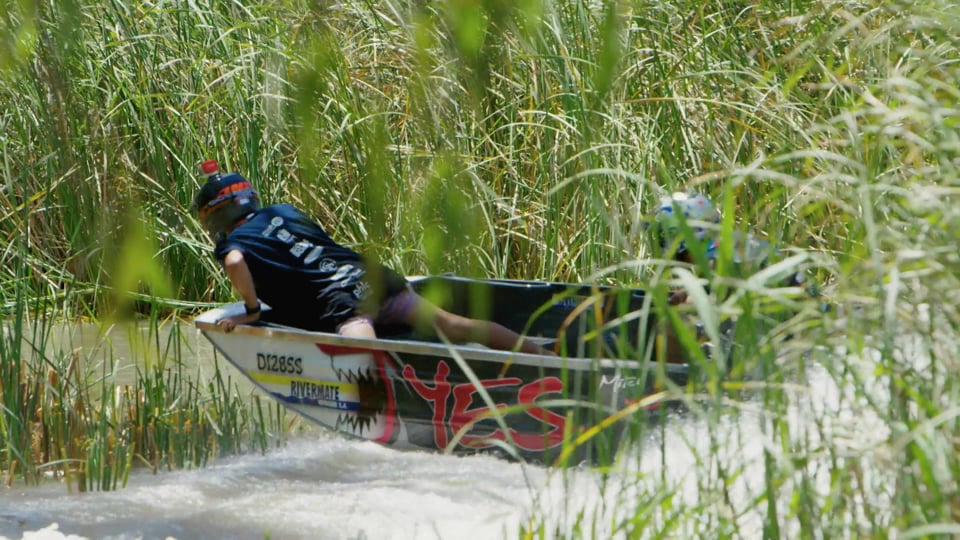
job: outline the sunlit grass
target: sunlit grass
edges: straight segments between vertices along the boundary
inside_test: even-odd
[[[154,471],[200,466],[219,456],[252,451],[263,452],[284,440],[287,426],[279,405],[254,396],[252,401],[245,399],[234,381],[216,365],[203,370],[185,365],[193,351],[186,350],[178,323],[147,322],[148,342],[131,340],[129,348],[134,357],[124,359],[124,371],[134,370],[134,376],[121,374],[120,362],[107,347],[63,349],[66,344],[54,337],[63,324],[42,316],[26,323],[22,313],[3,323],[0,350],[0,377],[4,389],[0,406],[0,429],[3,445],[0,449],[0,462],[5,482],[24,481],[31,484],[46,478],[64,479],[69,487],[82,491],[115,489],[124,485],[132,468],[147,468]],[[160,338],[163,327],[169,328],[163,343]],[[209,382],[201,382],[205,373],[213,375]]]
[[[184,212],[196,187],[195,163],[210,156],[250,177],[268,202],[291,201],[318,218],[332,234],[408,274],[455,272],[462,275],[593,282],[649,288],[652,310],[673,323],[705,380],[695,396],[676,390],[671,396],[687,401],[689,428],[645,435],[645,451],[604,477],[613,514],[572,506],[561,520],[542,507],[521,533],[537,537],[619,534],[634,537],[818,536],[841,537],[950,534],[957,517],[955,440],[958,315],[957,108],[957,8],[948,2],[483,2],[410,3],[388,0],[319,6],[295,1],[248,8],[237,4],[85,3],[9,7],[0,23],[0,168],[0,229],[10,246],[0,251],[0,296],[10,337],[2,341],[4,465],[10,473],[35,475],[48,463],[71,459],[62,471],[83,471],[90,487],[113,487],[139,458],[154,467],[203,463],[219,448],[238,450],[249,425],[262,449],[264,420],[235,403],[229,381],[192,382],[184,372],[143,370],[136,386],[117,390],[71,355],[43,359],[21,349],[23,321],[40,317],[115,316],[116,308],[152,315],[224,301],[230,296],[197,223]],[[710,194],[723,211],[722,235],[752,231],[776,244],[821,285],[822,299],[778,287],[773,275],[740,273],[724,250],[715,272],[666,262],[643,228],[643,217],[660,195],[690,187]],[[696,318],[714,342],[728,329],[735,347],[703,358],[692,322]],[[684,284],[695,294],[679,317],[665,310],[666,289]],[[39,422],[57,437],[31,440],[29,422]],[[827,382],[837,388],[835,401],[813,406]],[[152,257],[127,247],[142,236],[152,243]],[[185,403],[192,405],[162,418],[152,412]],[[136,254],[143,267],[130,269],[122,252]],[[870,434],[856,431],[857,421],[873,422]],[[680,466],[669,457],[678,452],[690,458]],[[132,236],[131,214],[145,232]],[[869,434],[872,447],[849,444]]]

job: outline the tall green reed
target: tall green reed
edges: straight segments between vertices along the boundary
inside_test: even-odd
[[[115,489],[125,484],[131,468],[144,466],[153,470],[201,466],[214,457],[251,451],[265,452],[273,442],[282,440],[285,428],[279,404],[264,405],[257,397],[249,404],[233,381],[215,363],[210,382],[202,385],[202,371],[191,374],[179,352],[162,354],[158,360],[124,368],[137,370],[132,382],[123,382],[119,372],[119,361],[107,351],[100,360],[81,348],[70,351],[57,350],[58,344],[36,342],[34,336],[48,337],[56,331],[55,322],[42,318],[31,323],[39,326],[30,336],[16,320],[4,325],[5,341],[2,352],[3,406],[0,416],[4,446],[0,458],[0,466],[8,483],[18,477],[29,483],[47,476],[66,479],[68,485],[82,491]],[[183,341],[175,329],[169,339]],[[156,335],[161,327],[153,326],[148,330]],[[31,352],[22,351],[23,344],[29,344]]]
[[[949,3],[757,2],[458,2],[426,4],[390,0],[319,6],[296,2],[252,8],[228,4],[61,4],[9,17],[1,46],[12,54],[3,64],[0,150],[7,173],[0,226],[6,237],[29,240],[18,253],[2,253],[5,307],[23,310],[27,298],[54,297],[64,313],[101,312],[115,277],[102,249],[122,239],[130,206],[155,236],[158,265],[170,279],[169,293],[139,292],[162,308],[224,300],[229,290],[210,259],[205,237],[184,211],[197,184],[192,171],[200,158],[215,157],[252,178],[268,202],[290,199],[318,217],[336,238],[359,245],[405,273],[450,272],[487,276],[597,281],[649,287],[654,311],[675,330],[708,379],[701,396],[674,392],[706,426],[707,446],[691,438],[698,503],[664,469],[637,482],[643,496],[614,499],[628,514],[615,529],[630,536],[732,535],[748,516],[764,516],[760,534],[876,535],[889,528],[936,527],[951,515],[951,490],[937,487],[957,471],[950,450],[953,351],[942,345],[956,330],[955,212],[953,22]],[[831,302],[860,308],[823,314],[819,305],[758,276],[739,274],[727,251],[712,270],[701,264],[695,273],[663,259],[643,228],[643,216],[661,194],[692,187],[711,194],[723,209],[722,239],[750,230],[790,250],[805,251]],[[837,424],[828,411],[800,426],[789,415],[806,394],[790,390],[802,385],[815,348],[847,351],[822,363],[839,386],[854,390],[831,407],[875,416],[892,434],[877,444],[896,457],[895,478],[875,473],[878,457],[830,437]],[[706,362],[690,319],[703,319],[715,340],[726,323],[737,347]],[[602,530],[603,525],[581,508],[571,531],[532,520],[529,532],[562,534]],[[765,441],[759,461],[735,462],[721,450],[748,438]],[[701,301],[677,312],[666,309],[666,291],[681,284]],[[931,365],[914,366],[899,336],[917,334]],[[743,478],[760,471],[762,489],[745,499],[737,496]],[[56,20],[71,21],[69,33],[34,31]],[[759,374],[760,386],[740,384],[740,374]],[[666,457],[671,433],[664,431],[659,450]],[[878,396],[874,379],[887,383],[886,396]],[[695,283],[695,276],[710,280],[710,293]]]
[[[817,28],[829,38],[787,41],[773,71],[754,78],[777,92],[804,100],[783,104],[798,111],[790,132],[766,131],[768,152],[745,163],[738,159],[702,179],[701,188],[720,194],[725,216],[720,243],[729,245],[741,218],[775,239],[806,243],[834,301],[847,304],[832,313],[822,314],[816,302],[796,301],[762,281],[763,273],[740,277],[722,250],[711,285],[719,305],[696,306],[701,321],[735,320],[734,368],[748,369],[751,362],[763,383],[759,392],[741,394],[747,400],[732,410],[725,404],[731,393],[693,417],[707,422],[680,424],[693,432],[705,432],[710,444],[691,443],[687,450],[696,464],[697,486],[680,491],[668,506],[648,499],[620,499],[628,519],[600,527],[633,537],[762,535],[768,537],[817,535],[844,536],[884,535],[895,529],[908,536],[952,533],[955,514],[947,479],[957,471],[949,434],[957,417],[950,403],[955,391],[945,378],[958,358],[949,344],[956,340],[956,212],[951,209],[957,193],[953,154],[953,92],[942,92],[943,81],[956,79],[941,56],[956,52],[955,40],[942,34],[951,26],[942,14],[931,18],[923,7],[899,6],[841,13],[854,24]],[[804,382],[805,365],[824,366],[841,392],[838,402],[813,407],[816,416],[797,419],[795,411],[809,400],[830,399],[822,387],[795,391],[793,385]],[[590,533],[588,517],[556,531],[544,520],[526,531],[527,535]],[[672,479],[666,474],[658,481],[624,479],[642,493],[671,490]],[[844,438],[869,439],[877,448],[862,447]],[[842,416],[864,417],[863,424],[846,425]],[[661,455],[685,450],[661,442]],[[759,480],[759,486],[743,496],[749,477]],[[760,449],[759,458],[736,452],[738,448]],[[754,414],[744,414],[757,406],[762,413],[756,430]],[[803,22],[781,13],[783,26]],[[788,306],[787,316],[764,321]],[[752,30],[759,36],[770,32],[763,27]],[[675,282],[697,289],[689,279]],[[883,426],[872,433],[863,425]],[[744,445],[743,436],[759,441]],[[797,63],[802,54],[812,60]]]
[[[234,383],[214,364],[212,381],[205,385],[194,382],[203,378],[200,370],[191,378],[185,363],[193,351],[184,350],[185,339],[176,320],[160,320],[156,304],[150,311],[154,316],[145,323],[146,341],[134,330],[128,340],[132,357],[119,360],[110,349],[75,347],[55,338],[67,325],[60,319],[58,301],[44,296],[26,297],[27,286],[18,286],[10,315],[0,322],[0,470],[7,484],[18,478],[29,484],[49,477],[63,479],[72,490],[109,490],[124,486],[132,467],[165,468],[198,466],[217,456],[250,451],[266,451],[272,442],[282,440],[285,427],[279,404],[268,405],[266,416],[259,398],[248,404]],[[28,281],[32,270],[27,257],[19,257],[19,268],[14,269],[19,281]],[[137,370],[132,382],[126,382],[120,375],[120,361]],[[24,238],[16,251],[26,252]],[[125,253],[135,255],[137,250],[126,248]]]

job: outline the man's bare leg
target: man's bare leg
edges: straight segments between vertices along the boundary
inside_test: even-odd
[[[470,341],[479,343],[495,349],[510,351],[517,350],[522,353],[548,355],[555,355],[552,351],[542,347],[497,323],[464,317],[446,311],[419,297],[414,310],[412,324],[419,329],[429,328],[440,332],[449,339],[453,341]]]
[[[376,333],[374,329],[373,322],[368,316],[360,315],[351,318],[341,324],[337,329],[338,334],[346,337],[367,338],[377,338]]]

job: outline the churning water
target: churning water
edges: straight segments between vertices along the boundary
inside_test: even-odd
[[[157,474],[141,472],[132,475],[127,488],[112,492],[69,494],[59,485],[11,490],[3,495],[4,508],[0,512],[0,534],[13,538],[57,524],[59,532],[47,531],[38,538],[61,538],[57,533],[86,538],[338,538],[445,538],[496,537],[516,530],[526,501],[531,500],[521,466],[486,457],[461,458],[390,450],[374,444],[321,435],[293,440],[287,446],[268,454],[225,459],[203,469]],[[537,482],[542,483],[544,471],[527,468]]]

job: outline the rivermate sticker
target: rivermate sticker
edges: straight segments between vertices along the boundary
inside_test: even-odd
[[[272,394],[286,402],[333,408],[341,410],[358,410],[360,405],[359,400],[359,390],[357,385],[348,382],[332,381],[321,381],[269,373],[251,373],[251,378],[259,384],[283,387],[284,391],[278,391],[272,388],[267,388]]]

